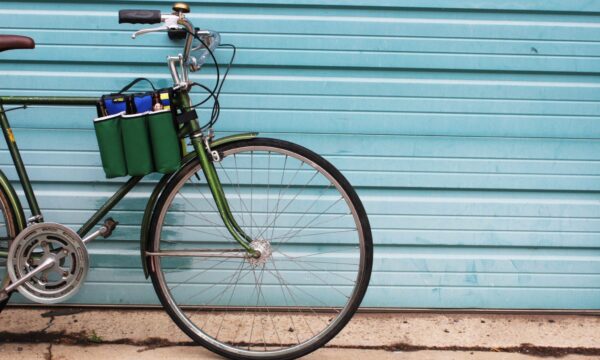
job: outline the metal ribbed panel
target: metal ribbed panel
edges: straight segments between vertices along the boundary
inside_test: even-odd
[[[588,1],[465,1],[436,0],[334,1],[292,0],[210,1],[191,3],[195,25],[222,31],[223,41],[239,45],[237,61],[222,94],[222,117],[217,129],[222,134],[252,130],[297,142],[325,155],[356,185],[370,216],[376,246],[373,281],[363,305],[390,307],[440,307],[600,309],[600,124],[600,4]],[[130,1],[98,2],[1,2],[0,7],[0,32],[32,36],[37,40],[36,50],[0,52],[0,93],[8,95],[97,95],[119,89],[133,77],[148,76],[164,87],[170,84],[163,58],[179,50],[164,36],[152,35],[131,41],[129,34],[139,26],[116,23],[118,8],[170,8],[169,1]],[[92,122],[93,108],[36,107],[9,115],[47,219],[76,226],[84,222],[119,183],[103,179]],[[140,221],[152,178],[112,213],[122,224],[110,240],[92,244],[93,266],[86,288],[72,301],[103,304],[158,303],[151,286],[143,277],[137,253]],[[0,164],[14,180],[7,149],[2,144]],[[208,68],[196,79],[211,82],[214,69]],[[230,55],[225,49],[217,56],[223,61]]]

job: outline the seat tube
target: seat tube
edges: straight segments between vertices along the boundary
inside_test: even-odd
[[[30,182],[25,166],[23,162],[11,128],[2,103],[0,101],[0,125],[12,159],[27,200],[31,211],[33,221],[43,221],[43,218]]]

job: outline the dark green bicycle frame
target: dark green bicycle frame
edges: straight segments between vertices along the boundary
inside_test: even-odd
[[[43,218],[13,134],[6,115],[11,109],[4,109],[4,105],[86,105],[95,106],[97,99],[88,97],[18,97],[6,96],[0,98],[0,125],[21,184],[31,211],[32,216],[27,222],[42,222]],[[223,191],[221,183],[213,163],[210,158],[204,143],[205,138],[201,131],[198,119],[192,119],[180,132],[180,138],[189,137],[195,150],[194,154],[189,154],[186,158],[198,156],[204,176],[210,189],[220,215],[226,228],[238,243],[251,255],[255,255],[255,250],[250,246],[251,238],[241,228],[234,219]],[[96,212],[77,232],[79,236],[83,237],[140,182],[143,176],[135,176],[128,179]],[[210,144],[216,144],[254,136],[257,134],[240,134],[216,140]],[[182,91],[178,100],[181,108],[187,108],[190,103],[188,94]],[[18,203],[18,199],[8,199],[12,202]],[[0,252],[0,256],[7,256],[7,253]],[[141,227],[148,226],[145,220]]]

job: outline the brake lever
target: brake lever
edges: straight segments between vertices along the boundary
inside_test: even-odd
[[[153,32],[164,31],[168,31],[169,29],[170,28],[166,25],[164,25],[156,28],[152,28],[139,30],[132,34],[132,39],[134,39],[138,36],[149,33]]]
[[[180,27],[178,24],[179,17],[175,15],[162,15],[161,20],[166,24],[156,28],[151,28],[139,30],[133,33],[131,37],[134,39],[138,36],[153,32],[167,31],[173,29],[179,29]]]

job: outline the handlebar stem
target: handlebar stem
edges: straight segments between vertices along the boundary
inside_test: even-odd
[[[182,83],[179,77],[178,72],[176,66],[176,62],[181,61],[181,57],[179,56],[169,56],[167,57],[168,65],[174,84],[177,85],[181,85]]]

